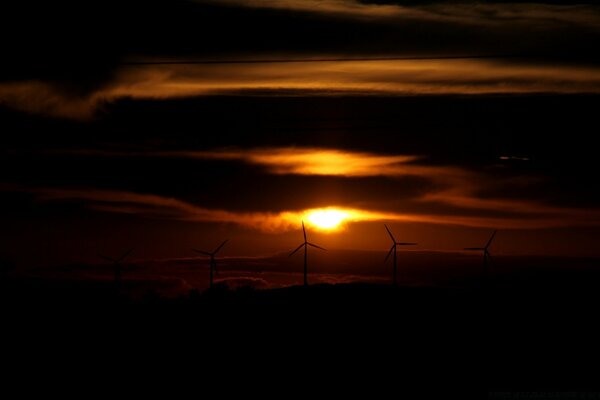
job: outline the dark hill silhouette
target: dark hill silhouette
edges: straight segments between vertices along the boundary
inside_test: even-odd
[[[498,265],[488,286],[399,285],[364,283],[338,284],[319,284],[259,290],[246,286],[233,291],[225,282],[216,282],[212,290],[187,292],[186,296],[164,297],[152,286],[142,297],[115,297],[111,281],[79,281],[76,285],[60,279],[49,285],[47,280],[10,276],[2,296],[2,318],[5,331],[3,341],[9,354],[20,357],[85,357],[82,363],[114,357],[130,365],[162,368],[189,365],[190,358],[224,371],[233,379],[298,382],[297,372],[310,365],[311,377],[301,387],[314,389],[320,379],[327,379],[328,387],[340,385],[339,392],[363,389],[371,393],[418,389],[425,393],[433,388],[445,393],[458,390],[484,396],[489,390],[509,390],[588,387],[596,382],[593,368],[580,362],[581,357],[592,360],[598,358],[596,316],[599,299],[600,270],[596,259],[565,259],[549,264],[546,258],[496,257]],[[478,282],[481,258],[473,255],[474,282]],[[123,286],[129,285],[124,274]]]

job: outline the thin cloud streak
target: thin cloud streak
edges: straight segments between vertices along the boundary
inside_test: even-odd
[[[384,155],[372,153],[348,151],[328,148],[293,147],[271,147],[267,148],[239,149],[230,148],[207,151],[167,151],[125,152],[90,149],[70,149],[48,150],[48,154],[65,155],[108,157],[182,158],[213,160],[238,161],[265,167],[269,173],[283,175],[287,174],[306,175],[340,176],[353,177],[427,175],[433,172],[441,173],[441,170],[430,171],[433,167],[419,166],[411,163],[420,159],[420,156],[406,155]]]
[[[588,66],[538,65],[483,59],[447,59],[443,60],[391,60],[286,64],[284,69],[276,64],[192,65],[152,65],[123,67],[115,73],[115,79],[103,88],[86,95],[75,95],[43,81],[33,81],[0,83],[0,104],[26,112],[68,118],[89,119],[104,105],[123,98],[144,99],[166,99],[216,95],[240,95],[255,94],[273,96],[288,95],[329,96],[346,95],[435,95],[458,94],[466,95],[544,93],[600,93],[600,68]]]
[[[308,91],[319,95],[354,92],[358,94],[471,94],[553,92],[562,93],[585,92],[598,92],[600,88],[600,68],[577,66],[520,64],[506,63],[501,60],[475,59],[445,59],[441,60],[391,60],[286,64],[284,69],[278,64],[188,65],[157,65],[123,68],[114,86],[106,89],[105,95],[111,97],[162,98],[225,94],[254,90],[269,90],[274,92],[287,90]]]
[[[600,12],[598,7],[583,4],[565,5],[534,4],[530,3],[520,4],[492,3],[438,4],[432,3],[419,6],[409,6],[394,4],[367,4],[354,0],[207,0],[198,2],[229,4],[244,7],[277,9],[327,15],[351,19],[384,22],[398,22],[421,21],[427,23],[449,23],[459,25],[488,26],[501,25],[509,22],[516,25],[529,25],[533,24],[539,29],[555,28],[561,26],[574,24],[590,27],[598,27],[600,22]]]
[[[408,163],[418,160],[418,156],[402,155],[388,156],[368,153],[352,152],[333,149],[315,148],[270,148],[236,151],[221,151],[188,153],[191,157],[228,160],[239,160],[267,167],[270,173],[278,174],[318,175],[341,176],[389,176],[410,175],[412,168]]]
[[[52,201],[84,201],[88,207],[99,211],[139,215],[152,218],[180,220],[194,222],[217,222],[234,223],[268,232],[275,232],[289,230],[294,213],[237,213],[224,210],[206,209],[178,199],[150,194],[143,194],[126,191],[113,190],[83,189],[38,188],[24,190],[28,192],[33,193],[39,201],[47,202]]]
[[[298,222],[316,210],[287,211],[275,213],[253,212],[245,213],[203,208],[178,199],[150,194],[144,194],[114,190],[54,188],[26,188],[3,185],[0,190],[32,193],[40,202],[82,202],[88,208],[99,211],[123,214],[130,214],[150,218],[167,219],[194,222],[231,223],[269,233],[276,233],[288,231],[297,228]],[[600,213],[567,208],[553,208],[532,202],[521,202],[533,215],[525,214],[509,218],[470,216],[443,214],[384,212],[334,206],[330,207],[348,214],[347,223],[378,221],[392,221],[464,226],[471,227],[489,227],[517,229],[533,229],[568,226],[600,226]]]
[[[208,3],[227,4],[244,7],[253,8],[264,8],[306,12],[318,14],[332,14],[345,17],[356,18],[377,18],[377,19],[411,15],[411,13],[418,15],[423,15],[424,13],[406,8],[393,5],[370,5],[364,4],[351,0],[258,0],[197,0],[201,3]]]
[[[233,161],[238,161],[264,167],[268,173],[280,175],[337,176],[346,177],[374,177],[378,176],[395,177],[402,177],[411,176],[442,179],[468,179],[472,174],[468,171],[450,166],[434,166],[417,164],[423,157],[415,155],[387,155],[365,152],[312,147],[269,147],[263,148],[238,149],[233,148],[204,151],[117,151],[90,149],[57,149],[45,151],[49,154],[100,157],[129,157],[189,159]]]

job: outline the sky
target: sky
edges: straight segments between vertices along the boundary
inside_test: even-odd
[[[597,150],[593,143],[600,90],[600,62],[596,48],[600,35],[600,7],[596,1],[499,2],[310,0],[145,1],[109,2],[21,2],[6,7],[7,23],[0,27],[0,34],[9,38],[0,68],[0,233],[0,260],[24,268],[99,262],[97,252],[117,255],[134,246],[133,259],[140,264],[193,258],[190,248],[212,249],[228,238],[222,254],[248,267],[248,258],[267,260],[293,250],[302,240],[301,221],[305,220],[309,239],[340,256],[326,258],[332,270],[339,272],[345,250],[372,252],[375,266],[391,245],[383,224],[388,224],[399,241],[417,242],[416,252],[453,252],[484,244],[495,229],[500,230],[493,246],[498,255],[600,257],[600,194],[597,181]],[[300,267],[300,256],[291,265]]]

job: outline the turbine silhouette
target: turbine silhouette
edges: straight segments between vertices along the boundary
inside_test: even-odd
[[[393,251],[394,256],[393,267],[393,285],[397,287],[397,246],[404,246],[417,245],[417,243],[407,242],[397,242],[394,237],[389,228],[384,224],[385,228],[391,239],[393,243],[390,249],[385,258],[386,262]]]
[[[483,264],[482,277],[484,281],[487,279],[488,273],[488,260],[495,265],[494,261],[490,254],[489,250],[488,250],[498,230],[495,230],[492,234],[485,247],[478,247],[464,248],[464,250],[475,251],[483,251]]]
[[[295,250],[290,253],[289,256],[290,257],[304,246],[304,286],[308,286],[307,273],[307,250],[308,246],[311,246],[322,250],[326,250],[326,249],[314,244],[307,241],[307,239],[305,227],[303,221],[302,222],[302,227],[304,239],[304,242],[298,246]]]
[[[192,249],[193,251],[206,256],[210,257],[210,280],[209,287],[212,288],[213,286],[213,276],[216,272],[217,273],[215,256],[220,250],[228,241],[228,239],[222,243],[212,252],[208,252],[200,250],[194,249]]]
[[[121,282],[121,262],[135,249],[131,248],[125,252],[122,256],[116,259],[99,253],[98,256],[103,259],[112,263],[114,267],[114,276],[115,288],[118,294],[120,290]]]

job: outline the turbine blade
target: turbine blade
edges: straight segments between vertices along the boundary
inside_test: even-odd
[[[409,242],[399,242],[395,243],[396,245],[407,246],[413,245],[417,245],[417,243]]]
[[[396,243],[395,239],[390,230],[387,226],[388,225],[384,224],[385,228],[387,231],[387,232],[394,243]]]
[[[213,270],[216,276],[219,277],[221,276],[218,269],[217,268],[217,264],[215,260],[213,260]]]
[[[115,263],[118,261],[110,257],[100,254],[98,254],[98,258],[99,257],[105,260],[110,262]]]
[[[211,257],[211,253],[205,251],[194,249],[191,250],[193,251],[203,255]]]
[[[464,250],[477,250],[482,251],[480,250],[485,250],[485,248],[464,248]]]
[[[304,223],[302,219],[302,225],[304,240],[305,244],[307,241],[307,239]]]
[[[123,260],[129,255],[131,254],[131,253],[134,249],[135,248],[131,248],[123,254],[117,261],[119,262]]]
[[[309,242],[306,243],[306,244],[313,247],[323,250],[327,251],[326,250],[325,248],[324,248]]]
[[[303,243],[297,247],[294,251],[290,253],[288,257],[292,256],[295,253],[299,250],[304,246],[307,244],[305,243]]]
[[[217,254],[220,249],[228,242],[228,239],[226,240],[213,251],[213,254]]]
[[[495,230],[491,236],[485,247],[486,250],[491,244],[497,232],[497,230]]]
[[[390,249],[385,258],[384,262],[387,262],[388,259],[395,247],[395,243]]]

